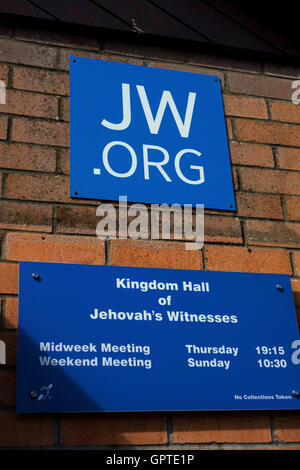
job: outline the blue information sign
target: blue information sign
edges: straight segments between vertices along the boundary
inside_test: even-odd
[[[111,200],[116,200],[125,195],[130,202],[203,205],[207,208],[229,210],[235,210],[235,204],[220,81],[218,77],[76,57],[70,57],[70,111],[71,197]]]
[[[297,394],[300,390],[300,344],[289,276],[285,275],[100,266],[21,262],[20,267],[20,292],[17,379],[17,412],[67,412],[184,410],[300,409],[300,400]]]

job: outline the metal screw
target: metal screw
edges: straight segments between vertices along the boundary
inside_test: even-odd
[[[277,284],[276,286],[277,287],[275,288],[281,292],[285,291],[284,290],[284,289],[281,285]]]
[[[30,392],[30,396],[32,399],[36,399],[38,397],[38,393],[36,391],[32,391]]]
[[[293,396],[298,397],[299,397],[300,394],[299,393],[297,390],[293,390],[292,393]]]
[[[38,273],[34,273],[33,272],[32,277],[34,280],[39,280],[40,278],[39,274]]]

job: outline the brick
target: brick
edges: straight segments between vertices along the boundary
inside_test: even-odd
[[[300,173],[290,171],[274,170],[242,167],[239,170],[241,185],[242,189],[246,191],[261,192],[294,195],[300,195]]]
[[[293,255],[294,255],[294,257],[296,268],[297,275],[300,276],[300,251],[295,251]]]
[[[255,73],[261,72],[261,64],[257,62],[250,60],[235,58],[231,55],[226,54],[222,53],[218,55],[214,54],[210,51],[206,53],[197,51],[190,51],[186,54],[188,63],[200,65],[203,65],[232,70],[247,71]]]
[[[52,147],[39,146],[28,144],[29,145],[24,144],[0,142],[0,167],[4,168],[22,170],[36,171],[55,172],[56,168],[56,150]]]
[[[105,260],[105,254],[104,241],[91,237],[81,237],[57,235],[44,235],[24,233],[18,233],[16,232],[7,234],[6,245],[6,260],[24,261],[55,262],[82,264],[104,264]]]
[[[299,411],[289,411],[283,412],[278,413],[278,412],[274,414],[274,420],[275,434],[276,438],[280,441],[289,442],[295,442],[300,441],[300,415]]]
[[[0,405],[5,406],[14,406],[16,401],[16,371],[11,369],[0,369]]]
[[[285,146],[300,146],[300,127],[296,125],[284,124],[273,122],[267,122],[255,121],[244,119],[235,119],[234,123],[235,129],[235,135],[238,140],[261,143],[278,144]]]
[[[222,443],[226,442],[231,443],[249,443],[270,442],[271,438],[268,414],[259,412],[246,412],[240,413],[226,412],[211,413],[201,412],[195,413],[185,413],[175,414],[173,420],[173,441],[175,444],[194,443],[209,443],[211,442]]]
[[[279,168],[293,170],[300,170],[300,149],[288,148],[280,147],[282,148],[277,148],[277,159]]]
[[[11,331],[7,332],[8,331],[0,331],[0,340],[5,342],[6,348],[6,365],[9,366],[15,366],[17,361],[17,335],[15,332]]]
[[[10,199],[16,199],[38,201],[50,201],[71,202],[69,195],[69,177],[58,175],[38,175],[14,173],[7,174],[6,185],[6,197]]]
[[[270,146],[257,144],[252,144],[234,141],[230,142],[230,150],[231,160],[233,164],[250,166],[251,165],[265,167],[274,167],[274,161],[272,149]]]
[[[59,159],[60,169],[64,174],[69,175],[70,173],[70,153],[69,149],[60,149],[59,152]]]
[[[17,447],[32,446],[49,446],[53,444],[54,438],[54,417],[49,415],[16,414],[14,411],[8,410],[1,410],[0,415],[1,427],[2,431],[0,435],[0,445],[3,446]]]
[[[69,99],[67,98],[62,98],[61,103],[61,119],[68,122],[70,121],[70,114],[69,103]]]
[[[232,123],[230,119],[228,117],[225,122],[226,123],[227,135],[229,140],[232,140],[234,138],[233,134]]]
[[[248,243],[249,244],[261,245],[276,246],[296,248],[300,248],[300,224],[282,222],[249,220],[245,222],[245,227]]]
[[[61,419],[61,445],[78,445],[82,446],[87,445],[161,445],[167,443],[166,420],[165,415],[161,413],[149,414],[142,413],[136,414],[123,413],[121,414],[109,414],[83,415],[74,416],[70,415],[63,415]]]
[[[221,83],[223,89],[225,84],[224,77],[224,72],[217,69],[211,68],[200,67],[195,65],[191,65],[186,63],[177,63],[173,62],[169,63],[165,61],[151,61],[148,60],[144,62],[145,66],[156,68],[160,68],[186,72],[191,73],[195,73],[203,75],[209,75],[213,77],[219,77]]]
[[[238,216],[258,218],[275,219],[283,219],[283,211],[280,196],[274,195],[268,195],[256,193],[236,193],[237,211]]]
[[[263,99],[244,97],[245,96],[229,95],[223,95],[223,99],[224,105],[225,115],[230,116],[250,117],[254,118],[263,119],[268,119],[268,112],[266,104]]]
[[[1,215],[0,224],[0,228],[5,229],[12,229],[30,231],[52,232],[52,208],[48,206],[42,205],[31,204],[1,200],[0,201],[0,211]]]
[[[284,249],[260,248],[253,248],[249,249],[246,247],[235,246],[205,245],[205,265],[206,269],[211,270],[246,272],[271,273],[286,274],[292,274],[289,256],[288,252]]]
[[[0,80],[4,81],[6,86],[7,86],[8,83],[9,69],[7,65],[1,64],[0,67]]]
[[[291,65],[279,64],[267,63],[264,68],[266,74],[271,75],[285,77],[294,79],[300,76],[300,71],[299,67],[296,67]]]
[[[62,146],[65,147],[69,146],[69,127],[68,123],[60,122],[50,122],[42,120],[29,120],[21,118],[14,118],[12,126],[12,140],[18,142],[24,142],[48,145]]]
[[[0,263],[0,293],[13,294],[17,294],[18,292],[18,265],[16,264],[4,263]]]
[[[290,100],[292,93],[292,80],[259,75],[255,75],[235,73],[228,73],[228,83],[229,89],[233,92],[249,95]]]
[[[122,240],[112,240],[110,254],[111,260],[111,264],[122,266],[133,266],[184,269],[202,269],[202,252],[195,250],[185,250],[185,243],[176,242],[144,241]]]
[[[115,60],[126,61],[135,61],[139,58],[150,60],[153,59],[177,63],[186,61],[187,55],[183,48],[179,49],[162,47],[158,45],[146,44],[144,43],[142,47],[135,41],[126,42],[125,40],[120,41],[116,40],[107,40],[102,43],[102,48],[107,57],[111,57],[112,53],[119,55]]]
[[[67,73],[48,70],[44,70],[18,66],[13,68],[13,87],[16,89],[46,93],[58,95],[69,95],[69,77]]]
[[[4,324],[4,328],[11,329],[16,329],[18,326],[18,298],[16,297],[7,297],[5,301],[5,307]]]
[[[298,279],[292,279],[291,281],[293,294],[295,305],[296,307],[300,307],[300,280]]]
[[[12,90],[8,90],[6,94],[6,104],[1,105],[1,112],[9,114],[16,114],[28,116],[48,118],[54,119],[58,119],[58,98],[54,96],[46,95],[23,91]]]
[[[89,234],[96,235],[96,226],[99,221],[99,217],[96,216],[96,207],[79,207],[63,205],[57,207],[56,230],[57,233],[68,233]]]
[[[286,215],[287,219],[291,220],[300,221],[300,198],[291,196],[285,198],[285,205]]]
[[[1,140],[5,140],[7,139],[8,123],[8,118],[9,117],[0,115],[0,138]]]
[[[14,38],[26,41],[31,41],[35,42],[55,45],[59,45],[67,47],[79,47],[82,49],[99,50],[99,39],[94,37],[90,37],[86,34],[84,35],[72,34],[69,32],[66,33],[58,31],[48,31],[44,29],[35,29],[29,28],[17,27],[15,33]]]
[[[209,216],[205,216],[204,221],[204,242],[213,242],[234,243],[239,244],[243,243],[240,221],[235,217]]]
[[[3,180],[3,174],[4,173],[0,172],[0,196],[2,196],[2,192]]]
[[[47,46],[42,46],[34,44],[14,40],[0,39],[0,61],[5,62],[35,66],[39,67],[52,68],[56,68],[57,58],[57,52],[56,48]]]
[[[275,120],[286,122],[296,123],[300,123],[300,107],[292,103],[278,102],[270,102],[271,117],[274,121]]]

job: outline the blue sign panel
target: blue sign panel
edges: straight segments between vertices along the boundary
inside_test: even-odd
[[[285,275],[178,270],[22,262],[20,266],[20,294],[17,377],[17,412],[69,412],[178,410],[300,409],[300,373],[300,346],[289,276]]]
[[[70,57],[70,105],[71,197],[111,200],[116,200],[125,195],[130,202],[203,205],[207,208],[229,210],[235,210],[235,204],[220,81],[218,77],[76,57]]]

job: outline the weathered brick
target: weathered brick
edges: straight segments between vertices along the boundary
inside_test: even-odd
[[[261,119],[268,119],[268,112],[266,104],[263,99],[244,97],[245,96],[229,95],[223,95],[225,115],[230,116],[251,117]]]
[[[54,438],[54,417],[50,415],[44,415],[16,414],[15,411],[7,410],[0,410],[1,429],[4,431],[0,433],[0,445],[3,446],[15,447],[34,446],[48,446],[53,444]]]
[[[277,159],[279,168],[285,169],[296,170],[300,170],[300,149],[279,147],[281,148],[277,148]]]
[[[300,195],[300,173],[289,171],[275,170],[251,168],[244,167],[239,169],[240,180],[242,189],[246,191],[262,192],[295,195]]]
[[[196,65],[191,65],[185,62],[181,63],[173,62],[145,60],[144,65],[150,67],[168,69],[177,71],[181,71],[190,73],[194,73],[204,75],[209,75],[213,77],[219,77],[221,85],[223,89],[225,84],[224,77],[224,72],[214,68],[205,67],[201,67]]]
[[[4,341],[6,348],[6,365],[10,366],[14,366],[16,365],[17,357],[17,336],[16,332],[10,331],[0,330],[0,340]]]
[[[16,401],[16,371],[12,369],[0,369],[0,405],[5,406],[14,406]]]
[[[6,187],[6,198],[15,199],[39,201],[61,201],[59,202],[71,201],[69,195],[69,177],[58,175],[37,175],[14,173],[7,174]]]
[[[247,71],[254,73],[261,72],[261,63],[251,60],[236,58],[229,54],[215,54],[211,51],[207,52],[193,51],[189,51],[185,56],[187,55],[188,63],[200,65],[209,66],[230,70]]]
[[[0,263],[0,293],[13,294],[17,294],[18,292],[18,265],[16,264],[4,263]]]
[[[13,70],[13,87],[17,89],[40,92],[43,93],[51,93],[57,95],[69,95],[69,77],[67,73],[55,71],[16,66]]]
[[[24,203],[0,200],[0,211],[1,215],[0,222],[0,228],[5,229],[13,229],[29,231],[52,232],[52,208],[48,206]]]
[[[217,243],[217,242],[241,244],[243,241],[240,222],[237,217],[233,217],[211,216],[207,215],[204,219],[204,242],[212,242]]]
[[[291,220],[300,221],[300,198],[295,196],[296,197],[291,196],[285,198],[285,207],[287,219]]]
[[[26,41],[42,43],[46,44],[59,45],[67,47],[78,47],[82,49],[99,50],[99,39],[95,37],[90,37],[87,35],[80,35],[68,32],[54,31],[48,31],[45,29],[35,29],[29,28],[17,27],[14,36],[16,39],[20,39]]]
[[[249,95],[290,100],[292,92],[292,80],[259,75],[255,75],[235,73],[228,73],[228,84],[231,91],[237,93]]]
[[[70,173],[70,153],[69,149],[63,149],[63,148],[59,150],[59,155],[60,169],[64,174],[69,175]]]
[[[249,220],[245,222],[245,227],[247,238],[249,244],[261,245],[276,246],[298,248],[300,247],[300,224],[283,222]]]
[[[63,205],[64,206],[58,206],[57,210],[56,229],[56,233],[67,233],[90,234],[96,234],[96,226],[99,221],[99,217],[96,216],[96,208],[92,207],[79,207]]]
[[[104,241],[93,237],[81,237],[57,235],[44,235],[24,233],[18,233],[16,232],[7,234],[6,245],[6,260],[25,261],[56,262],[82,264],[104,264],[105,260],[105,254]]]
[[[291,281],[293,294],[295,305],[296,307],[300,307],[300,280],[298,279],[292,279]]]
[[[284,249],[260,248],[250,248],[237,246],[205,245],[205,251],[206,269],[215,270],[245,272],[272,273],[292,274],[289,256],[288,252]]]
[[[176,242],[144,241],[122,240],[111,240],[111,247],[110,255],[111,259],[111,264],[123,266],[133,266],[184,269],[202,269],[202,252],[195,250],[185,250],[185,243]]]
[[[0,67],[0,80],[4,81],[6,86],[7,86],[8,83],[9,69],[7,65],[1,64]]]
[[[245,217],[261,218],[272,219],[283,219],[283,211],[280,196],[274,195],[268,195],[256,193],[246,193],[243,192],[236,194],[237,208],[237,215]]]
[[[276,412],[274,415],[274,420],[275,434],[276,438],[280,441],[291,442],[295,442],[300,441],[300,415],[299,411],[284,411],[280,412]]]
[[[56,168],[56,150],[52,147],[39,146],[28,144],[29,145],[24,144],[0,142],[0,167],[5,168],[22,170],[39,171],[54,172]]]
[[[18,142],[24,142],[48,145],[60,146],[67,147],[69,144],[69,127],[68,123],[62,122],[55,122],[40,120],[29,120],[22,118],[14,118],[12,126],[12,140]]]
[[[284,121],[282,122],[300,123],[300,107],[290,102],[291,103],[281,102],[271,102],[270,104],[271,116],[273,120]]]
[[[61,101],[61,119],[68,122],[70,121],[70,113],[69,102],[69,98],[62,98]]]
[[[205,412],[195,413],[180,413],[174,415],[173,422],[173,440],[175,444],[196,443],[209,443],[211,442],[222,443],[226,442],[231,443],[248,443],[271,442],[271,437],[268,414],[263,412],[247,412],[239,413],[227,412],[209,413]]]
[[[47,95],[36,93],[24,91],[12,90],[7,90],[6,97],[6,104],[1,104],[1,110],[3,113],[23,115],[28,116],[49,118],[54,119],[58,119],[58,98],[54,96]]]
[[[254,144],[232,141],[230,144],[230,150],[231,160],[233,164],[242,165],[252,165],[264,167],[274,167],[274,159],[272,149],[271,147],[266,145]]]
[[[244,119],[235,119],[234,123],[235,129],[235,135],[238,140],[261,143],[276,144],[287,146],[300,146],[300,127],[296,125],[284,124],[273,122],[255,121]]]
[[[18,64],[30,65],[35,66],[49,68],[55,68],[57,61],[57,52],[56,48],[47,46],[42,46],[30,43],[27,43],[10,39],[0,39],[0,62],[8,62]]]
[[[4,323],[4,327],[8,329],[16,329],[18,326],[18,298],[16,297],[7,297],[5,300],[5,308]]]
[[[161,445],[167,443],[166,419],[163,413],[147,414],[143,413],[135,414],[124,413],[120,414],[108,414],[84,415],[63,415],[61,421],[61,444],[64,445],[149,445]]]
[[[8,117],[6,116],[2,116],[1,114],[0,119],[0,138],[1,140],[5,140],[7,139],[8,123]]]
[[[295,262],[297,275],[300,276],[300,251],[295,251],[293,254]]]
[[[268,63],[264,65],[264,70],[266,74],[271,75],[285,77],[294,79],[300,76],[300,68],[293,65],[279,64],[278,62],[277,64],[273,63]]]
[[[226,122],[227,135],[229,140],[232,140],[233,138],[233,132],[231,119],[227,118],[225,122]]]

